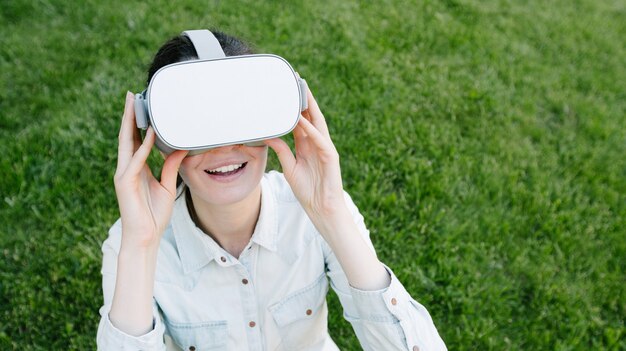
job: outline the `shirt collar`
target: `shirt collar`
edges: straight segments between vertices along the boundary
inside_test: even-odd
[[[172,228],[183,270],[185,275],[204,266],[212,260],[217,260],[224,255],[224,250],[208,235],[195,225],[189,213],[184,193],[175,201],[172,219]],[[268,180],[264,176],[261,181],[261,207],[259,217],[252,236],[251,241],[271,251],[276,251],[277,247],[278,228],[276,208],[276,200]]]
[[[256,243],[273,252],[277,250],[278,224],[276,206],[276,200],[268,180],[263,176],[261,183],[261,205],[259,217],[253,234],[251,240]]]

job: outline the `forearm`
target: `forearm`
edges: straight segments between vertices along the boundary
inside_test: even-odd
[[[350,212],[346,206],[339,206],[336,210],[330,211],[324,216],[311,216],[312,221],[327,242],[337,258],[351,286],[357,289],[366,291],[379,290],[389,286],[390,282],[390,278],[388,273],[366,241],[359,231]]]
[[[122,245],[118,258],[116,283],[109,317],[113,325],[120,330],[130,335],[139,336],[151,331],[153,327],[153,319],[152,304],[154,284],[154,278],[158,248],[146,248],[136,249]]]

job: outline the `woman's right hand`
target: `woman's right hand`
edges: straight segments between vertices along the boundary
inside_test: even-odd
[[[134,109],[134,95],[128,91],[119,136],[118,159],[114,180],[116,193],[119,205],[122,223],[122,247],[145,248],[156,248],[172,214],[173,206],[176,194],[176,180],[179,167],[187,152],[179,150],[174,152],[166,157],[162,170],[160,181],[155,178],[146,162],[155,141],[155,132],[150,126],[142,143],[139,131],[136,127]]]

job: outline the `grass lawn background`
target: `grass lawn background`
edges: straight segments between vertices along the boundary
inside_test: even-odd
[[[364,215],[381,260],[392,267],[411,294],[428,308],[449,350],[626,350],[626,278],[626,107],[626,3],[622,1],[385,1],[363,2],[341,1],[158,1],[133,3],[118,1],[8,1],[0,7],[0,349],[94,349],[101,302],[100,245],[118,214],[112,181],[116,158],[117,135],[126,90],[142,91],[150,58],[164,41],[186,29],[214,27],[246,39],[260,51],[285,56],[308,82],[326,116],[341,159],[345,186]],[[329,331],[342,350],[360,349],[349,324],[342,319],[340,303],[331,292]],[[158,157],[151,158],[158,170]]]

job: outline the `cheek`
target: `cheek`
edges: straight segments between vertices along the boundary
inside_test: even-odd
[[[261,150],[255,150],[254,154],[254,158],[258,160],[259,162],[259,168],[260,168],[264,171],[266,167],[267,163],[268,155],[267,147],[262,147],[264,148],[258,148]]]
[[[250,154],[252,154],[254,158],[261,160],[266,160],[268,156],[268,147],[266,146],[262,146],[264,147],[255,147],[251,148]]]

